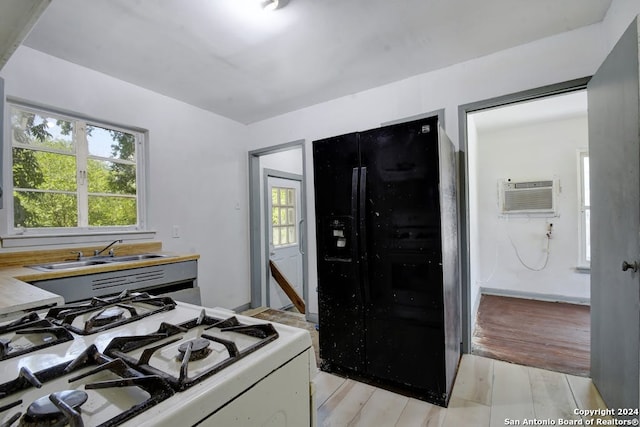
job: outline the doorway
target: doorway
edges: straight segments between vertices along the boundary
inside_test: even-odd
[[[584,244],[577,226],[581,213],[579,205],[582,190],[579,173],[580,152],[585,152],[588,146],[586,95],[585,89],[588,78],[459,107],[460,119],[462,206],[462,240],[467,242],[468,252],[462,256],[463,298],[463,347],[465,352],[472,352],[473,334],[482,295],[506,297],[516,300],[537,300],[589,305],[589,275],[587,266],[580,261],[580,245]],[[550,182],[555,212],[520,212],[516,215],[504,211],[502,186],[507,182]]]
[[[251,308],[266,307],[281,309],[291,306],[288,298],[272,278],[269,266],[269,260],[275,257],[278,267],[292,284],[298,294],[308,305],[308,268],[305,237],[307,232],[305,180],[306,172],[304,139],[249,152],[250,236]],[[277,219],[272,215],[277,214]]]

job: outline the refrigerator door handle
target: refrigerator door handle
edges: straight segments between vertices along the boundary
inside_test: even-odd
[[[351,253],[352,260],[357,263],[358,251],[358,242],[357,240],[359,223],[358,210],[358,193],[359,183],[358,181],[360,168],[357,167],[352,169],[351,194],[351,236],[348,237],[352,240],[351,245],[352,250]]]
[[[361,252],[364,259],[366,259],[366,245],[365,247],[366,239],[366,187],[367,167],[360,167],[360,182],[358,199],[359,201],[358,229],[360,237]]]
[[[360,274],[364,301],[366,302],[370,300],[368,273],[367,235],[367,230],[366,223],[367,219],[366,212],[367,207],[366,204],[367,191],[366,193],[367,183],[367,167],[360,167],[359,188],[359,198],[358,229],[359,239],[358,243],[360,250]]]

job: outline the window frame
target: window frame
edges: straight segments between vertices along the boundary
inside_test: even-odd
[[[589,270],[590,268],[590,254],[587,250],[587,242],[588,233],[586,221],[587,213],[588,211],[590,215],[590,202],[588,205],[585,200],[585,187],[589,181],[589,177],[585,175],[585,169],[584,165],[585,159],[589,159],[589,154],[588,149],[579,149],[577,153],[578,190],[579,192],[578,196],[579,236],[579,250],[578,269]],[[586,172],[588,173],[588,167]]]
[[[147,228],[147,170],[148,131],[136,127],[116,124],[106,121],[78,114],[40,106],[9,98],[6,100],[5,117],[5,143],[3,149],[3,162],[4,172],[2,176],[5,199],[4,204],[5,218],[0,222],[2,243],[3,247],[37,246],[50,244],[69,243],[69,237],[73,238],[71,243],[88,243],[98,241],[103,242],[106,236],[125,237],[138,234],[152,238],[155,232]],[[125,226],[91,226],[27,228],[15,227],[14,220],[13,185],[13,141],[11,133],[11,111],[13,107],[32,113],[69,121],[79,125],[74,134],[76,149],[74,157],[85,156],[85,162],[93,157],[83,149],[82,144],[77,144],[77,138],[84,137],[86,126],[95,126],[133,134],[136,139],[136,164],[137,224]],[[83,196],[80,190],[76,188],[76,195]],[[82,224],[79,217],[78,223]]]

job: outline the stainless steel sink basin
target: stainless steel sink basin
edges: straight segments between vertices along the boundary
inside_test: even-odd
[[[117,256],[106,258],[107,262],[118,262],[135,261],[151,259],[158,258],[163,258],[170,257],[170,255],[160,254],[148,253],[150,254],[129,255]]]
[[[104,260],[80,260],[78,261],[66,261],[29,266],[30,267],[35,269],[44,271],[59,270],[71,269],[90,266],[99,265],[109,263]]]
[[[92,266],[110,264],[115,263],[137,261],[158,258],[164,258],[172,256],[170,255],[149,253],[147,254],[115,256],[103,256],[91,257],[80,260],[66,261],[27,266],[36,270],[45,271],[66,270]]]

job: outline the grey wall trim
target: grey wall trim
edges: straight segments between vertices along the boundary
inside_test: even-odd
[[[251,307],[251,303],[246,303],[231,310],[237,313],[241,313],[250,309]]]
[[[458,106],[458,112],[463,111],[467,113],[484,109],[498,107],[549,96],[572,92],[578,90],[585,89],[591,77],[590,76],[550,85],[515,93],[479,101]]]
[[[464,353],[471,353],[471,316],[474,312],[470,302],[470,264],[469,219],[469,197],[467,184],[468,180],[468,159],[466,154],[468,151],[467,114],[475,111],[502,106],[524,101],[585,89],[590,77],[581,78],[564,82],[484,100],[458,106],[459,145],[459,163],[460,203],[459,208],[461,222],[460,227],[460,247],[462,295],[462,349]]]
[[[440,125],[444,130],[445,126],[445,109],[439,109],[431,112],[425,113],[420,114],[399,119],[382,123],[381,122],[381,127],[403,123],[432,117],[437,116]]]
[[[8,130],[5,130],[4,126],[5,114],[8,114],[5,110],[5,102],[4,83],[4,79],[0,77],[0,209],[4,208],[3,204],[4,196],[3,198],[4,184],[4,153],[5,149],[4,142],[4,138],[5,134],[8,134]]]
[[[300,139],[302,140],[297,140],[285,143],[272,146],[249,151],[249,156],[255,156],[257,157],[262,155],[271,154],[295,148],[302,147],[304,152],[304,147],[305,139]]]
[[[305,140],[302,139],[254,150],[248,152],[249,164],[249,213],[250,251],[251,307],[255,308],[263,305],[261,293],[261,254],[263,249],[260,243],[261,238],[260,221],[260,155],[271,154],[296,148],[301,148],[303,172],[303,183],[307,181]],[[305,285],[303,289],[303,297],[308,305],[308,273],[307,244],[306,239],[303,243],[303,278]],[[303,185],[302,203],[302,216],[305,220],[304,224],[308,227],[307,212],[307,201],[305,184]]]
[[[590,298],[583,298],[566,296],[549,294],[543,294],[532,292],[499,289],[480,287],[480,293],[484,295],[490,295],[510,297],[545,301],[570,303],[584,305],[590,305]]]
[[[304,178],[303,175],[300,175],[283,171],[272,169],[265,168],[263,171],[263,177],[274,177],[278,178],[294,180],[304,182]]]
[[[299,181],[301,185],[301,204],[302,206],[302,201],[305,196],[304,185],[304,177],[300,175],[278,170],[271,169],[263,168],[264,198],[265,202],[270,197],[267,183],[268,177],[272,177]],[[270,306],[270,294],[269,290],[270,276],[270,271],[267,267],[265,272],[266,276],[264,279],[267,287],[265,306]],[[306,303],[308,301],[305,268],[303,264],[303,298]],[[267,254],[270,250],[269,243],[265,238],[263,253]],[[264,225],[269,224],[270,213],[265,210]],[[303,211],[301,211],[301,217],[304,221],[303,223],[306,227],[306,218]],[[304,264],[306,249],[304,247],[302,256]],[[301,232],[299,239],[303,237]],[[304,245],[304,239],[301,244]]]
[[[260,232],[261,234],[260,225],[260,164],[259,155],[255,155],[250,152],[249,155],[249,223],[250,245],[250,294],[251,298],[250,302],[250,306],[254,308],[262,306],[262,297],[260,285],[261,277],[261,268],[260,263],[261,257]]]

